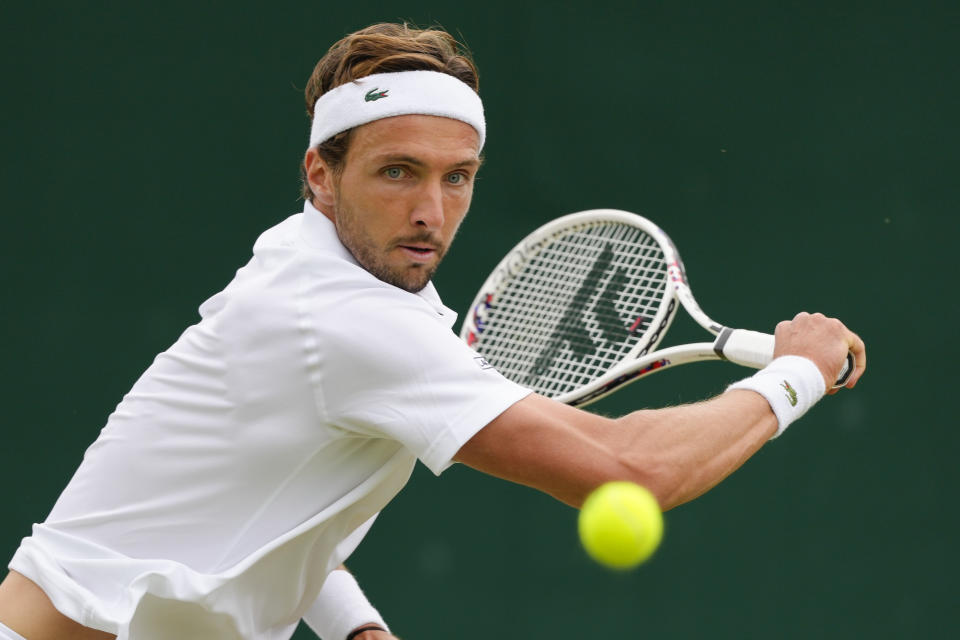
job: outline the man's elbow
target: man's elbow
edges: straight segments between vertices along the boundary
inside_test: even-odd
[[[644,487],[655,496],[662,511],[666,511],[692,499],[697,496],[691,494],[690,479],[688,475],[667,460],[661,459],[647,459],[640,461],[633,459],[621,459],[618,464],[622,470],[622,477],[614,478],[629,481]]]

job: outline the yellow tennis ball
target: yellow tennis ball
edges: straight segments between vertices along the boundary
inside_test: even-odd
[[[635,567],[647,559],[658,548],[663,532],[663,518],[658,502],[649,490],[631,482],[617,481],[604,484],[592,492],[583,503],[578,519],[578,529],[581,542],[588,554],[598,563],[614,569],[627,569]]]

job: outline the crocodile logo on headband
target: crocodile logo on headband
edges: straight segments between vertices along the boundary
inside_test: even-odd
[[[388,93],[389,89],[387,90],[380,91],[379,88],[374,88],[365,94],[365,101],[368,102],[379,100],[379,99],[388,97]]]

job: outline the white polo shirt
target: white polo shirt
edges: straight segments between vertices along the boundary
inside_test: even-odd
[[[159,355],[118,406],[47,518],[24,540],[9,566],[40,585],[60,611],[81,624],[119,635],[119,639],[226,638],[287,639],[317,595],[327,574],[351,555],[377,514],[407,482],[417,458],[439,475],[470,436],[530,391],[504,379],[450,331],[457,315],[442,304],[432,284],[416,295],[382,282],[360,267],[339,241],[332,223],[307,203],[305,210],[265,232],[254,245],[254,256],[225,289],[200,306],[201,322],[187,329],[171,348]]]

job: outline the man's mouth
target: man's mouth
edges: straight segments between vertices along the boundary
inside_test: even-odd
[[[437,252],[437,248],[431,245],[421,244],[403,244],[398,247],[407,257],[415,262],[427,262],[433,259]]]

